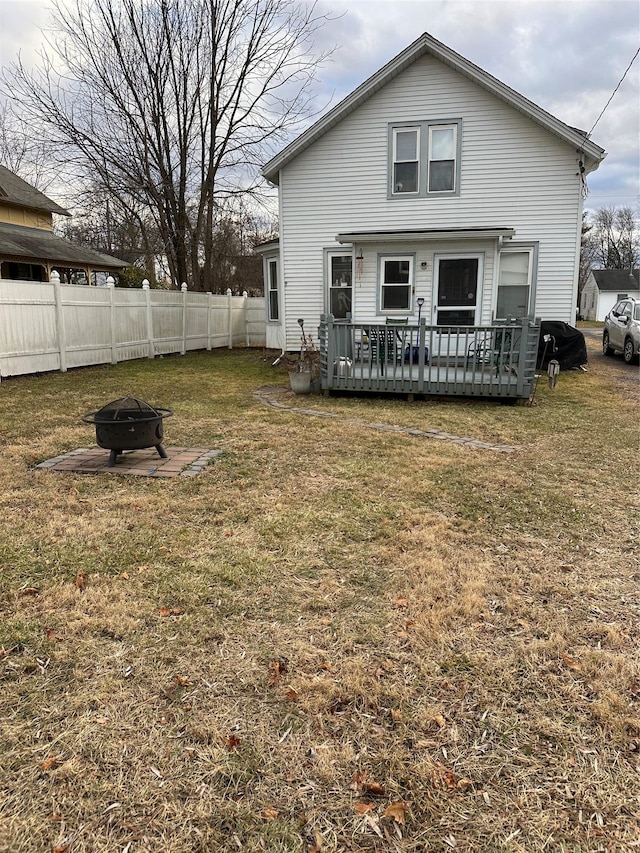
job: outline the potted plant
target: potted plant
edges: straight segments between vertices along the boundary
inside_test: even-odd
[[[312,382],[319,378],[319,352],[310,334],[305,333],[303,319],[297,319],[301,329],[301,347],[299,356],[295,359],[288,359],[286,363],[289,371],[291,390],[297,394],[306,394],[310,393]]]

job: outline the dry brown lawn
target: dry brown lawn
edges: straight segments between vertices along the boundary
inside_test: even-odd
[[[285,851],[331,853],[346,851],[463,851],[467,853],[620,852],[640,847],[640,565],[638,555],[638,399],[636,372],[594,354],[589,373],[563,373],[554,392],[541,379],[533,408],[468,401],[308,398],[303,404],[339,417],[314,418],[265,406],[252,396],[257,387],[286,381],[259,352],[215,352],[5,381],[0,384],[2,454],[0,464],[0,850],[7,853],[194,853],[198,851]],[[224,453],[200,477],[153,481],[136,477],[66,475],[33,468],[34,463],[95,441],[79,416],[127,392],[176,411],[165,427],[166,444],[221,448]],[[362,427],[353,420],[436,430],[516,447],[512,454]]]

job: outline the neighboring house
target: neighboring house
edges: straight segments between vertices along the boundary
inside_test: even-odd
[[[587,174],[596,170],[606,153],[581,131],[568,126],[425,33],[266,164],[262,174],[279,189],[280,238],[258,248],[263,257],[268,346],[292,350],[299,347],[298,317],[305,320],[305,329],[317,328],[322,313],[360,323],[383,323],[388,319],[415,323],[421,298],[421,316],[430,326],[477,326],[509,317],[531,317],[575,323],[583,193]]]
[[[588,277],[582,292],[580,303],[580,315],[582,319],[603,322],[607,314],[619,300],[628,297],[640,298],[640,270],[622,270],[608,269],[604,270],[592,269]]]
[[[53,268],[59,273],[63,282],[86,284],[106,279],[106,274],[114,274],[128,265],[126,261],[72,243],[53,234],[53,214],[69,216],[68,212],[31,185],[4,167],[0,165],[0,278],[16,280],[48,281]]]

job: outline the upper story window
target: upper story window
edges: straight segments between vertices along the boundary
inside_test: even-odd
[[[405,197],[409,195],[423,197],[459,195],[459,184],[462,120],[457,119],[445,121],[421,121],[406,125],[389,125],[389,197]]]
[[[428,192],[454,192],[456,187],[456,144],[457,128],[454,124],[446,126],[429,126],[428,168]]]
[[[419,167],[420,131],[419,127],[395,128],[393,134],[394,161],[393,166],[393,190],[394,194],[411,193],[417,193],[419,186]]]

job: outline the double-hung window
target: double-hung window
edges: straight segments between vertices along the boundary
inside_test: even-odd
[[[520,250],[503,250],[500,255],[499,274],[496,309],[496,319],[501,320],[509,318],[523,318],[530,315],[532,303],[531,295],[532,283],[533,258],[534,252],[531,248]]]
[[[417,195],[419,188],[419,173],[420,127],[404,127],[393,129],[393,192],[399,194],[413,193]]]
[[[279,320],[279,298],[278,275],[278,263],[277,258],[269,258],[267,262],[268,301],[268,320],[274,322]]]
[[[462,122],[459,118],[443,121],[427,120],[389,126],[389,197],[416,196],[420,198],[459,195]]]
[[[407,314],[411,311],[413,288],[413,274],[414,258],[410,256],[384,256],[380,258],[380,309],[382,313],[396,313]]]
[[[428,193],[453,192],[456,188],[456,154],[457,146],[456,142],[457,132],[457,125],[431,125],[429,129],[428,164]]]

